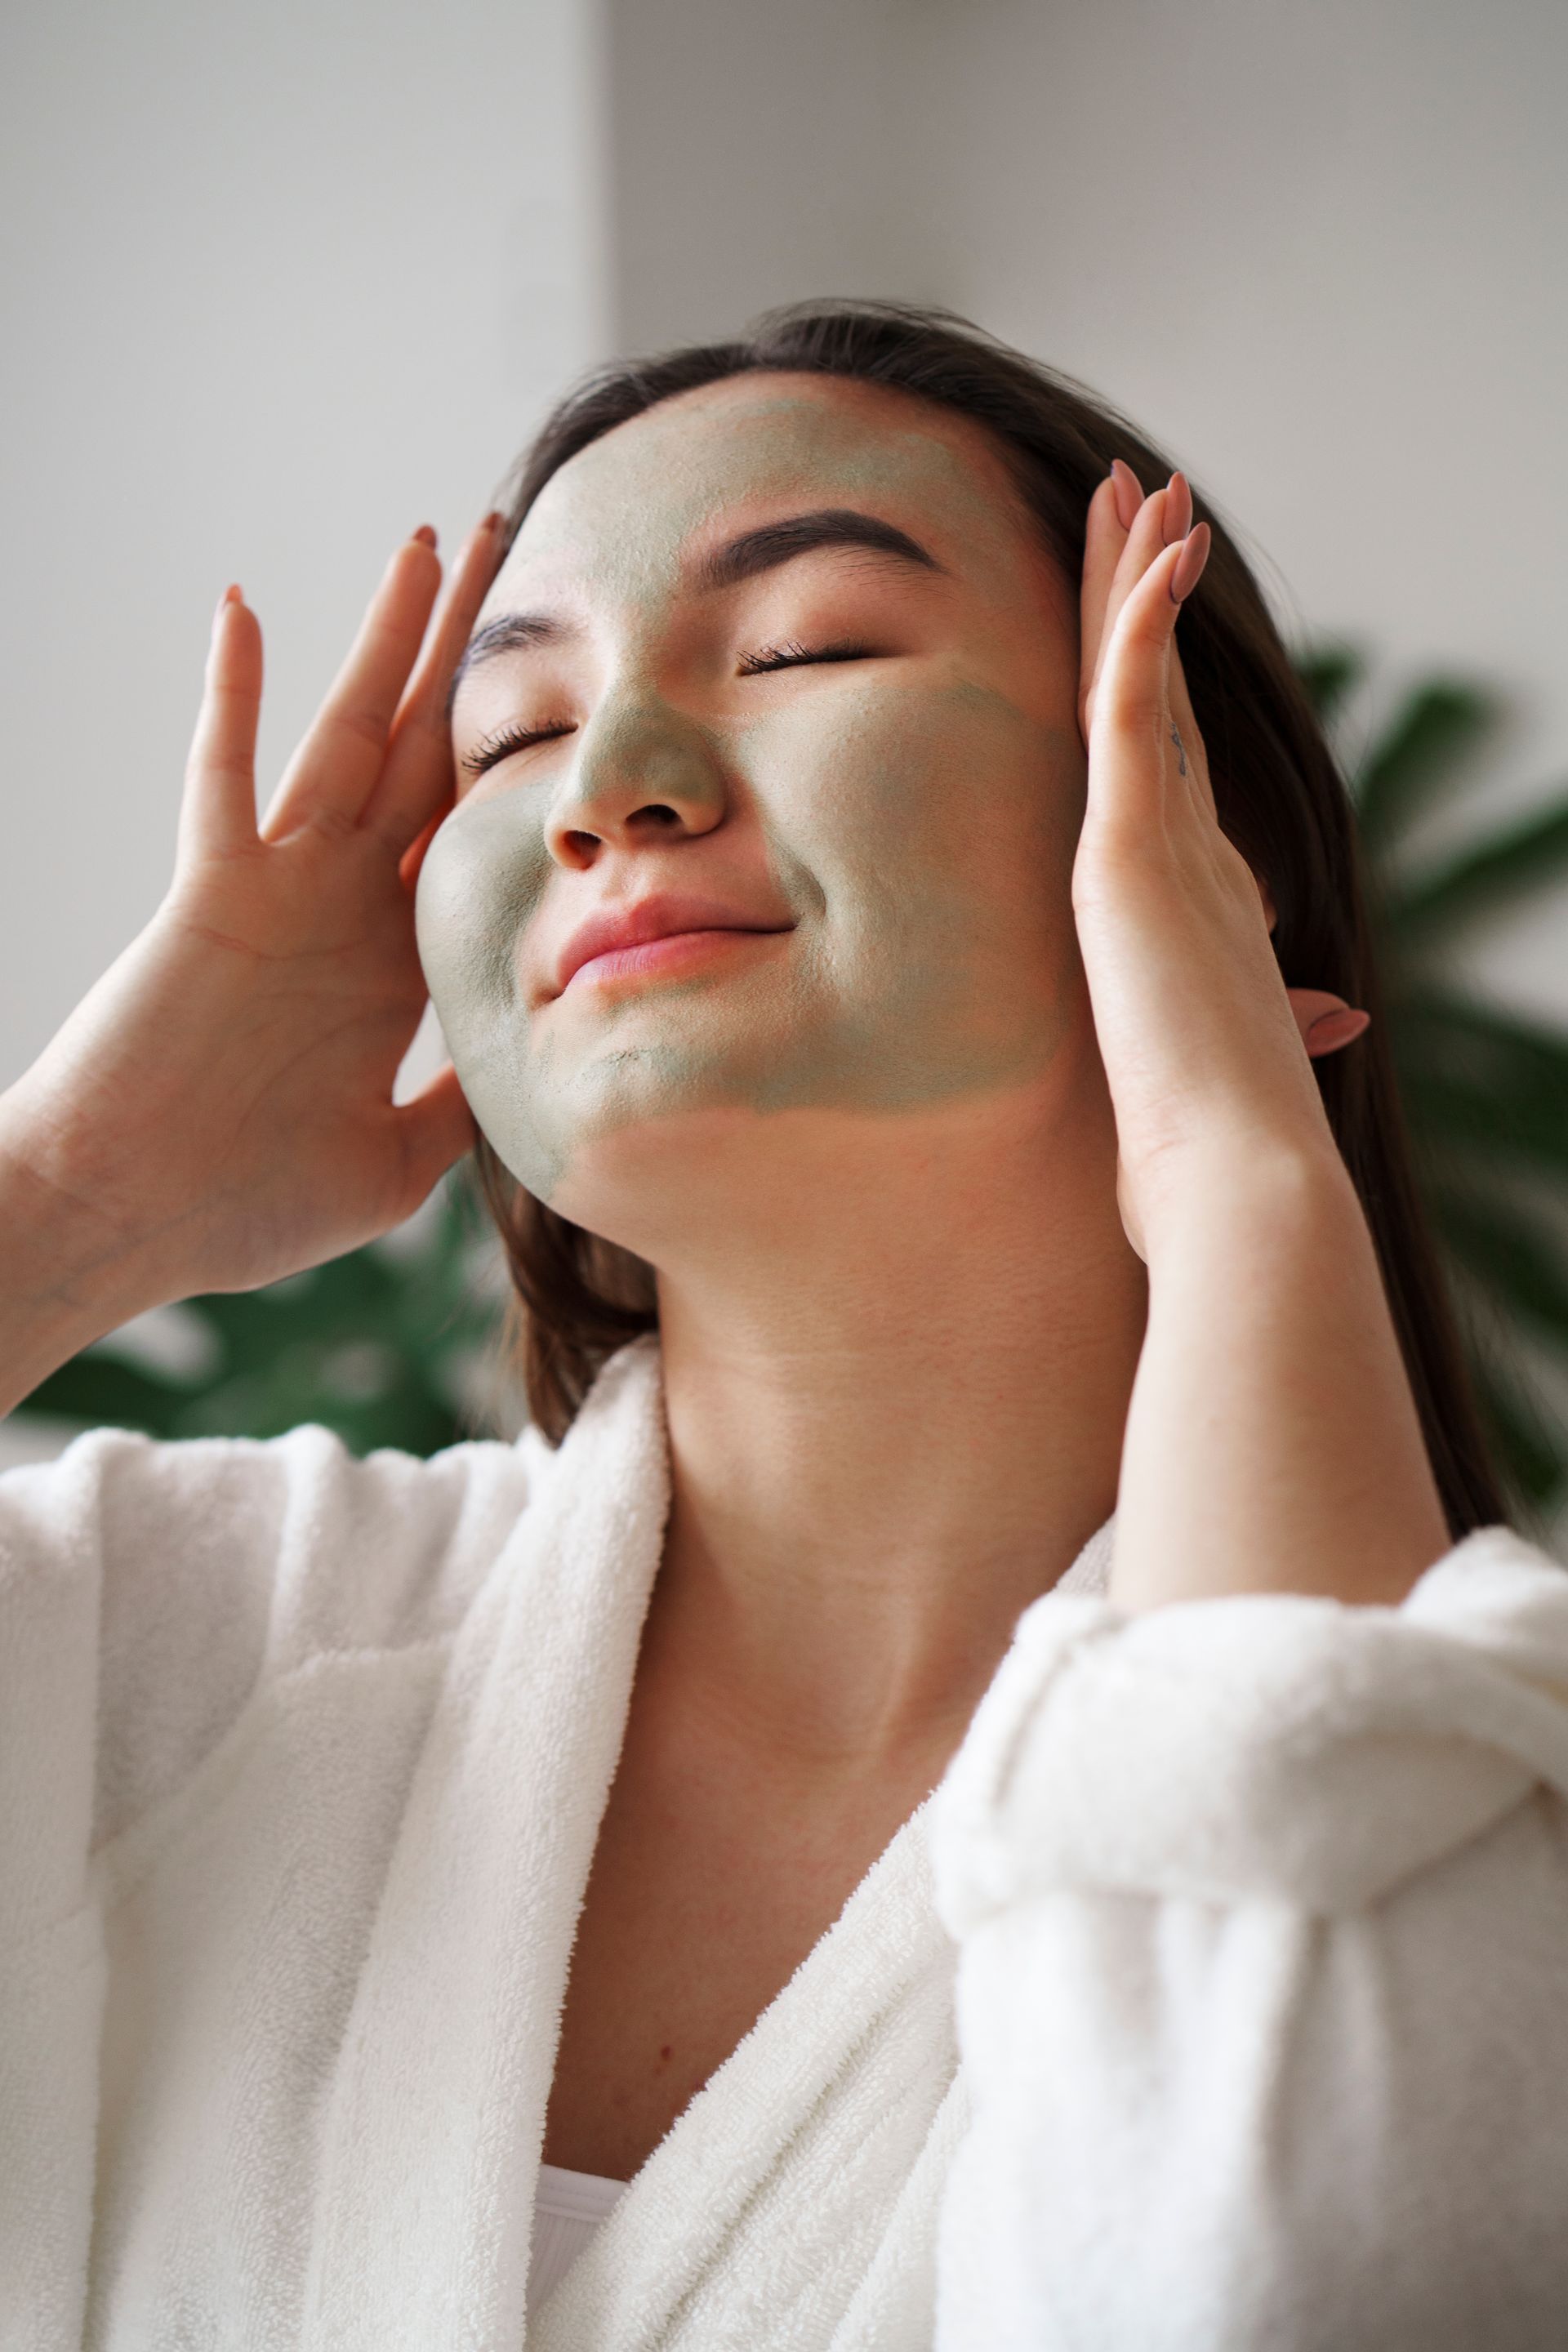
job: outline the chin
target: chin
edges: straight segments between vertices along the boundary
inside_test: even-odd
[[[733,1107],[705,1107],[624,1121],[576,1140],[547,1200],[551,1207],[577,1224],[653,1262],[691,1240],[695,1229],[724,1214],[725,1204],[753,1196],[770,1157],[777,1158],[767,1131],[775,1124],[750,1109]]]

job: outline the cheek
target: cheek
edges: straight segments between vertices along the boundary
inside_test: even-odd
[[[517,982],[517,952],[521,936],[546,888],[551,863],[541,826],[521,791],[465,803],[448,817],[429,846],[419,877],[416,903],[416,938],[426,986],[455,1056],[473,1056],[498,1018],[523,1015]]]
[[[906,690],[866,689],[845,697],[778,761],[777,824],[812,863],[838,921],[897,932],[910,948],[925,943],[955,955],[954,972],[984,967],[999,951],[1026,961],[1033,946],[1048,955],[1070,901],[1070,871],[1084,807],[1086,766],[1077,732],[1047,724],[987,686],[959,680]]]
[[[519,972],[519,945],[549,881],[551,862],[530,797],[516,792],[463,803],[437,834],[421,869],[416,904],[416,934],[423,972],[458,1077],[479,1127],[510,1171],[542,1199],[549,1199],[561,1177],[564,1156],[560,1137],[542,1111],[549,1095],[548,1050],[536,1053]]]

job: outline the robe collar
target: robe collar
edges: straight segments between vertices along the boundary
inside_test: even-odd
[[[321,2105],[320,2186],[302,2338],[317,2352],[384,2352],[388,2342],[439,2343],[456,2352],[517,2352],[522,2339],[532,2212],[570,1957],[602,1817],[625,1736],[638,1643],[663,1547],[671,1488],[659,1350],[650,1335],[611,1358],[556,1453],[538,1452],[539,1486],[458,1627],[413,1780],[342,2046]],[[796,2195],[812,2194],[812,2137],[829,2086],[848,2081],[874,2044],[921,2107],[909,2127],[953,2137],[956,2059],[950,2024],[952,1948],[933,1908],[923,1805],[904,1823],[800,1969],[677,2121],[529,2331],[530,2352],[566,2352],[584,2344],[681,2341],[677,2321],[744,2236],[745,2211],[786,2150],[798,2151]],[[1102,1591],[1110,1556],[1110,1522],[1085,1545],[1059,1589]]]

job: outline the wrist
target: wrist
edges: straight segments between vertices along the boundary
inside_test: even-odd
[[[1322,1136],[1283,1136],[1250,1131],[1184,1150],[1178,1160],[1171,1154],[1141,1201],[1142,1222],[1152,1274],[1161,1255],[1179,1249],[1184,1255],[1209,1238],[1232,1256],[1250,1241],[1279,1244],[1349,1220],[1364,1228],[1364,1217],[1349,1172],[1326,1127]]]
[[[0,1414],[8,1412],[70,1356],[171,1294],[159,1285],[149,1264],[147,1250],[93,1202],[89,1187],[71,1184],[44,1139],[30,1134],[26,1121],[9,1096],[0,1105]]]
[[[1369,1227],[1338,1150],[1258,1140],[1239,1160],[1228,1154],[1191,1166],[1161,1205],[1148,1249],[1151,1307],[1123,1448],[1112,1599],[1129,1613],[1176,1600],[1258,1591],[1291,1591],[1392,1606],[1447,1547],[1447,1532]]]

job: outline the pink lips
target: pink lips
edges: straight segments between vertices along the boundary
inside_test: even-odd
[[[714,933],[766,934],[792,929],[788,923],[753,920],[714,901],[657,895],[628,906],[607,908],[590,918],[572,934],[562,951],[555,970],[555,993],[560,994],[584,966],[606,959],[605,976],[613,970],[651,971],[700,960],[702,949],[715,945]],[[627,950],[648,950],[668,941],[663,951],[634,956]]]

